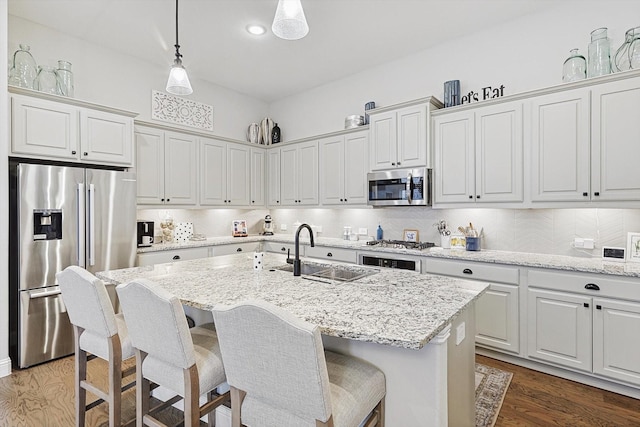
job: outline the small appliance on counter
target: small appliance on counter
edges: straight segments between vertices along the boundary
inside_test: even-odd
[[[137,247],[150,247],[154,242],[154,221],[137,221]]]
[[[272,235],[274,234],[273,230],[273,226],[272,219],[270,215],[266,215],[264,220],[263,229],[263,235]]]

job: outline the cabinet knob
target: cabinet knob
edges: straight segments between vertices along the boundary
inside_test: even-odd
[[[88,156],[88,152],[84,152],[83,154],[84,156]]]
[[[589,308],[590,304],[589,306],[589,303],[583,303],[583,304],[585,308]]]
[[[181,259],[179,255],[176,255],[171,259],[175,260],[179,260]]]
[[[330,252],[328,252],[327,255],[327,257],[333,257],[333,254]]]
[[[164,202],[166,200],[163,198],[162,197],[161,202]]]
[[[341,197],[340,201],[343,202],[344,201]]]
[[[594,192],[594,196],[600,196],[600,193],[598,192]]]
[[[72,155],[76,155],[76,151],[74,149],[71,153]]]
[[[593,283],[589,283],[585,285],[585,289],[590,290],[599,291],[600,289],[598,285]]]
[[[278,205],[279,201],[279,200],[277,200],[276,202]]]
[[[482,197],[480,195],[476,195],[476,198],[479,199]]]
[[[596,305],[596,309],[599,310],[603,309],[602,308],[602,306],[600,305]]]
[[[241,252],[244,250],[241,248],[237,248],[236,252],[237,250],[237,252]]]
[[[168,198],[165,200],[168,202],[170,202],[170,199]]]
[[[469,195],[469,199],[473,199],[473,196],[471,195]]]
[[[588,197],[588,192],[584,192],[581,194],[585,197]]]
[[[401,164],[401,162],[397,162],[397,165],[400,166]]]
[[[283,246],[281,249],[282,252],[285,252],[286,250],[285,246],[284,248]]]
[[[394,162],[392,162],[391,165],[394,166],[397,164]]]
[[[469,275],[473,274],[473,271],[471,269],[467,268],[466,267],[463,271],[464,274],[469,274]]]
[[[255,204],[255,201],[253,199],[251,203],[254,204]]]

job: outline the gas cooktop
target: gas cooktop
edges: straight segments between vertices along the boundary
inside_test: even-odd
[[[435,244],[430,242],[413,242],[397,240],[372,240],[370,241],[366,241],[367,245],[374,246],[394,248],[418,249],[419,250],[430,248],[435,246]]]

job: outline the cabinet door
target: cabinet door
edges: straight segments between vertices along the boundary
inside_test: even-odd
[[[227,194],[228,204],[234,206],[250,206],[251,185],[250,180],[250,166],[251,162],[250,155],[250,148],[243,145],[229,143],[227,147]]]
[[[422,105],[403,109],[397,111],[397,166],[404,167],[422,167],[426,166],[427,160],[427,130],[426,117],[427,115],[426,106]]]
[[[200,157],[201,168],[200,177],[200,205],[213,206],[225,206],[228,204],[227,193],[227,167],[226,142],[201,138]]]
[[[368,160],[369,143],[368,138],[368,132],[360,132],[352,134],[345,135],[344,152],[344,195],[346,204],[359,204],[366,205],[368,198],[367,175],[369,167]]]
[[[370,130],[371,154],[371,171],[395,168],[397,160],[397,150],[396,111],[388,112],[371,115]]]
[[[591,298],[573,294],[529,288],[527,297],[528,313],[528,355],[533,358],[539,359],[580,370],[590,372],[592,368],[592,321]]]
[[[473,112],[465,111],[457,113],[444,115],[434,118],[435,144],[435,165],[434,169],[435,181],[435,203],[467,203],[475,201],[475,165]]]
[[[589,200],[590,190],[590,118],[589,89],[586,88],[536,97],[530,101],[531,111],[531,201],[578,201]]]
[[[632,200],[636,201],[640,200],[640,176],[637,172],[637,161],[640,157],[640,121],[637,113],[640,109],[640,79],[636,78],[594,86],[592,90],[592,194],[592,200],[610,200],[623,201]]]
[[[479,108],[475,114],[475,153],[476,159],[475,178],[476,202],[523,202],[523,145],[522,102],[512,102],[495,106]]]
[[[519,353],[519,320],[518,299],[519,291],[518,286],[499,284],[491,284],[489,289],[480,297],[476,303],[476,343],[485,346],[507,351],[513,353]]]
[[[198,170],[197,159],[197,139],[193,136],[171,132],[165,132],[165,203],[169,204],[186,205],[195,205],[197,202],[197,174]]]
[[[339,205],[345,203],[345,191],[344,187],[345,179],[345,160],[344,149],[345,145],[343,136],[336,136],[338,137],[328,138],[320,141],[320,169],[319,174],[320,180],[321,202],[324,205]]]
[[[19,96],[11,96],[12,106],[12,134],[11,153],[19,156],[53,158],[53,159],[73,161],[78,159],[79,141],[78,108],[45,100]]]
[[[281,187],[281,205],[288,206],[295,206],[299,204],[298,199],[298,173],[297,169],[298,165],[297,159],[298,149],[295,145],[290,147],[281,148],[281,181],[280,179]]]
[[[276,207],[281,205],[281,154],[279,149],[273,149],[273,148],[267,151],[267,157],[268,161],[267,168],[268,180],[267,178],[268,186],[268,203],[269,207]]]
[[[164,147],[164,132],[151,128],[137,127],[135,132],[136,160],[137,196],[137,204],[163,204],[164,200],[164,158],[165,154]]]
[[[594,298],[593,303],[594,307],[593,336],[593,373],[635,384],[640,386],[640,340],[637,339],[637,335],[640,330],[640,304],[627,302]]]
[[[251,148],[251,166],[250,170],[251,194],[251,206],[264,206],[266,201],[265,192],[265,179],[267,179],[267,175],[265,171],[265,149],[257,149]]]
[[[86,162],[127,166],[133,166],[133,118],[125,117],[111,113],[86,109],[81,109],[80,114],[81,148],[80,152],[82,160]]]
[[[317,205],[319,201],[318,170],[318,142],[304,143],[299,145],[298,160],[298,196],[299,204],[306,205]]]

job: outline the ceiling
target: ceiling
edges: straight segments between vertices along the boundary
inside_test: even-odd
[[[192,80],[201,79],[268,102],[272,102],[420,51],[453,38],[464,36],[548,7],[555,0],[301,0],[311,32],[299,41],[282,40],[273,35],[270,29],[278,0],[180,0],[179,40],[184,63]],[[175,2],[171,0],[8,0],[9,13],[101,46],[139,57],[160,67],[169,67],[173,61],[175,37]],[[267,33],[259,37],[250,35],[244,27],[257,22],[267,28]]]

